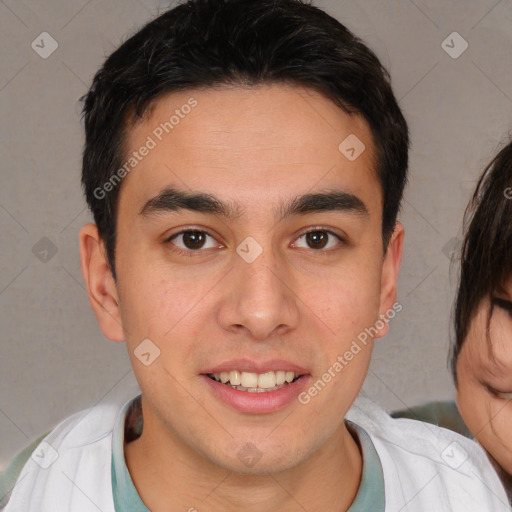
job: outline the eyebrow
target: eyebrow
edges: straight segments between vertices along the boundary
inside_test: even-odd
[[[212,194],[204,193],[189,193],[173,187],[167,187],[157,195],[146,202],[139,212],[140,215],[147,217],[162,213],[178,211],[183,209],[201,213],[218,215],[230,220],[239,219],[244,213],[245,209],[235,203],[223,201]],[[340,190],[329,190],[324,192],[311,193],[296,197],[279,206],[274,212],[275,219],[280,221],[290,216],[331,211],[340,211],[368,217],[369,213],[367,207],[361,199],[353,194]]]

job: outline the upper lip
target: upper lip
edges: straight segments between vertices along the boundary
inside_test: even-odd
[[[226,361],[215,366],[213,366],[202,372],[202,374],[212,374],[237,370],[243,372],[248,372],[261,374],[271,371],[277,371],[281,370],[286,371],[291,371],[297,374],[301,375],[309,373],[306,369],[296,364],[283,360],[277,360],[277,359],[259,362],[246,359],[235,359]]]

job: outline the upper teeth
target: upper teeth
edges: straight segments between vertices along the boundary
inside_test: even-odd
[[[291,371],[271,371],[260,374],[235,370],[228,372],[214,373],[215,379],[223,383],[229,383],[234,386],[241,386],[247,388],[259,388],[266,389],[292,382],[296,376],[299,375]]]

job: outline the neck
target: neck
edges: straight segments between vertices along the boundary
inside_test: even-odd
[[[489,452],[487,452],[488,457],[490,461],[498,475],[504,487],[510,504],[512,504],[512,476],[504,470]]]
[[[348,510],[357,493],[362,473],[362,457],[358,443],[343,422],[333,435],[315,452],[293,468],[273,474],[246,475],[227,470],[214,463],[192,449],[167,430],[159,427],[145,410],[142,436],[124,446],[126,463],[135,486],[142,500],[152,512],[186,511],[237,512],[241,510],[248,512],[265,511],[294,512],[301,509],[311,512],[330,510],[341,512]]]

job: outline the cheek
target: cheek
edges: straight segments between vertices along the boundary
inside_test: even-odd
[[[510,434],[512,423],[512,404],[507,404],[502,400],[490,396],[483,390],[476,386],[466,385],[462,381],[459,385],[457,400],[461,416],[471,432],[485,449],[502,465],[505,459],[511,459],[512,453],[512,438]],[[512,459],[507,463],[512,470]]]
[[[458,397],[458,404],[461,415],[464,421],[472,433],[477,437],[485,428],[489,426],[490,417],[489,408],[489,399],[481,393],[477,391],[473,391],[459,390]]]
[[[458,385],[457,390],[457,404],[461,415],[469,430],[477,437],[477,433],[482,431],[482,428],[489,424],[490,417],[489,404],[489,396],[476,381],[466,358],[466,353],[467,347],[464,347],[463,351],[460,355],[457,370]]]
[[[199,318],[208,306],[206,296],[208,288],[195,286],[183,279],[164,279],[160,272],[152,272],[148,268],[141,279],[131,280],[128,288],[124,290],[121,297],[122,305],[122,320],[126,335],[126,343],[134,372],[141,388],[147,395],[156,396],[177,385],[177,381],[183,382],[191,376],[191,367],[195,361],[194,354],[198,352],[198,346],[205,337],[200,334],[205,322]],[[186,402],[180,392],[174,398],[168,398],[168,407],[184,406]]]
[[[495,399],[491,401],[489,408],[490,412],[490,422],[489,427],[493,434],[501,444],[511,450],[512,448],[512,438],[511,434],[512,430],[512,404],[510,401],[506,401],[499,399]]]
[[[300,304],[303,316],[311,319],[311,328],[316,331],[316,337],[320,339],[318,355],[322,362],[322,372],[330,372],[336,376],[331,380],[329,375],[324,375],[329,382],[328,386],[330,390],[323,395],[326,400],[333,401],[331,404],[336,411],[340,408],[334,402],[343,402],[350,397],[350,388],[358,391],[367,372],[371,355],[372,340],[376,333],[376,324],[379,319],[379,280],[367,268],[364,280],[359,272],[339,272],[320,286],[316,284],[302,290],[303,294],[309,293],[314,315]],[[322,399],[317,401],[320,413]]]
[[[512,406],[510,403],[506,404],[503,400],[490,398],[487,404],[488,415],[485,422],[480,422],[481,429],[474,432],[476,437],[481,444],[507,473],[512,474],[512,436],[510,435],[512,428]]]
[[[310,287],[309,292],[312,297],[313,303],[320,312],[320,316],[336,335],[344,339],[356,337],[360,333],[374,325],[378,318],[380,299],[380,275],[367,266],[364,270],[356,269],[348,269],[344,272],[333,273],[327,281],[321,286],[315,286],[313,295]]]
[[[198,275],[193,273],[176,272],[167,267],[163,269],[162,265],[146,263],[142,265],[137,265],[137,261],[134,257],[129,267],[121,267],[119,274],[119,290],[121,309],[121,315],[127,343],[133,348],[143,339],[148,338],[152,340],[163,350],[168,344],[168,340],[176,336],[177,332],[185,326],[197,326],[199,322],[193,322],[201,312],[209,289],[213,286],[212,277]]]

